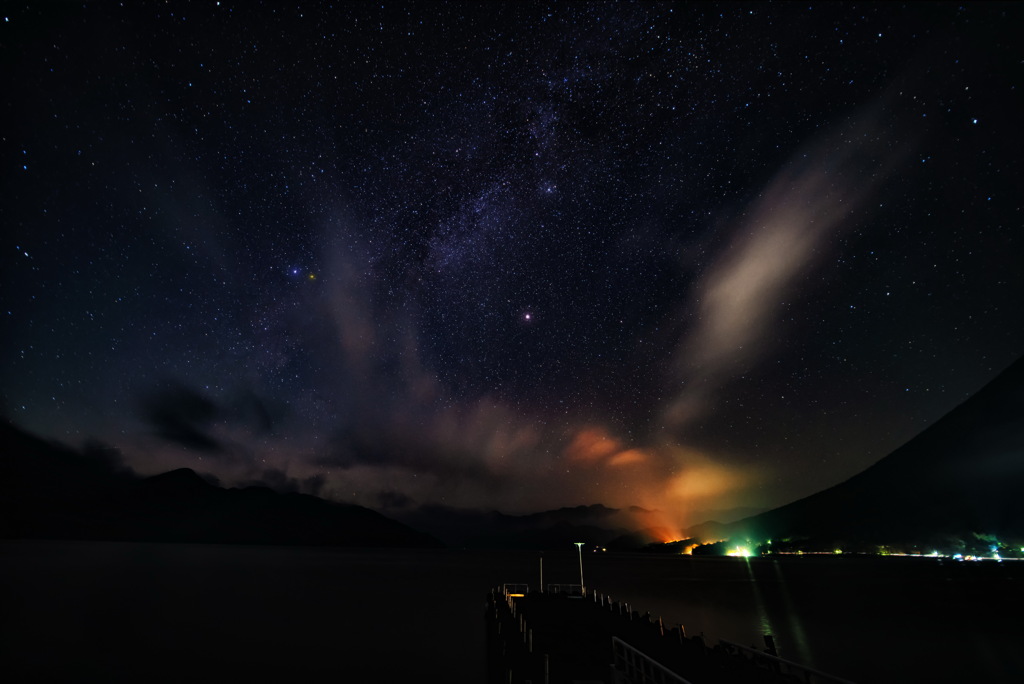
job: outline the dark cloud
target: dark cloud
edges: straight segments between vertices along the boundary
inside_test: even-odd
[[[230,453],[241,454],[248,450],[245,445],[220,434],[228,430],[240,431],[244,438],[271,435],[287,414],[284,408],[263,398],[252,390],[242,389],[230,394],[226,400],[218,402],[205,393],[178,381],[166,381],[157,388],[144,395],[140,402],[141,415],[154,430],[155,434],[165,441],[204,453],[226,455]]]
[[[223,414],[215,403],[202,393],[180,384],[170,382],[145,396],[140,403],[143,418],[148,421],[157,436],[169,442],[195,450],[214,453],[224,451],[224,446],[208,432],[211,424]]]
[[[245,426],[257,435],[271,434],[286,416],[287,412],[285,408],[278,404],[268,401],[250,389],[244,389],[237,392],[227,404],[225,414],[231,422],[240,424]]]
[[[301,491],[312,495],[319,496],[322,494],[327,483],[327,478],[322,474],[315,474],[301,480]]]
[[[268,468],[261,471],[258,477],[244,482],[239,486],[257,486],[266,487],[281,493],[299,493],[317,495],[322,493],[326,480],[323,475],[314,475],[303,478],[291,477],[284,470],[276,468]]]
[[[493,474],[474,451],[460,451],[458,447],[433,440],[424,440],[422,434],[406,433],[393,423],[390,427],[382,425],[368,426],[340,431],[334,435],[328,451],[317,460],[320,465],[345,469],[368,467],[377,469],[396,468],[447,478],[482,480],[490,479]]]
[[[406,510],[411,509],[415,502],[412,498],[398,491],[389,490],[387,491],[382,491],[377,494],[377,506],[387,511]]]
[[[91,437],[84,442],[80,454],[85,461],[113,474],[126,474],[132,471],[125,463],[122,452],[118,448]]]

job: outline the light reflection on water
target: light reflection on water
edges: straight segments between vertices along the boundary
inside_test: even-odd
[[[766,609],[757,578],[754,577],[749,556],[742,558],[746,567],[747,574],[750,579],[754,598],[754,607],[758,620],[761,636],[777,634],[776,630],[773,628]]]
[[[770,561],[772,569],[776,578],[780,595],[783,601],[784,611],[795,651],[795,657],[790,656],[785,648],[780,648],[779,654],[788,659],[796,661],[811,667],[816,667],[815,658],[807,639],[800,614],[793,602],[779,561],[776,557]]]

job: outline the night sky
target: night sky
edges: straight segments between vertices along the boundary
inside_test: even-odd
[[[364,3],[335,5],[203,1],[192,3],[4,3],[0,27],[3,91],[0,293],[0,411],[17,426],[70,445],[103,442],[142,475],[187,466],[232,486],[261,483],[394,512],[429,503],[520,512],[591,503],[658,508],[678,524],[701,521],[710,510],[779,505],[837,483],[865,469],[958,404],[1024,352],[1022,4]]]

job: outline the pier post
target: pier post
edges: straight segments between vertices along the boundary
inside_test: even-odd
[[[585,544],[582,542],[573,542],[578,548],[579,560],[580,578],[581,594],[584,598],[586,594],[583,572],[582,555],[582,546]]]

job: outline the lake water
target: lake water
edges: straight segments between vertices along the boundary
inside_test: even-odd
[[[480,682],[484,671],[483,605],[487,590],[504,582],[539,583],[539,554],[516,552],[361,550],[200,545],[46,542],[1,542],[0,547],[0,679],[7,681],[187,681],[220,677],[236,681],[306,681],[331,677],[347,681],[417,681]],[[761,647],[763,633],[773,633],[781,656],[857,682],[1024,682],[1021,610],[1024,605],[1024,562],[956,562],[931,559],[847,557],[706,558],[583,553],[586,585],[672,624],[683,624],[688,635],[703,633],[711,644],[720,638]],[[578,583],[578,558],[575,549],[544,555],[545,583]]]

